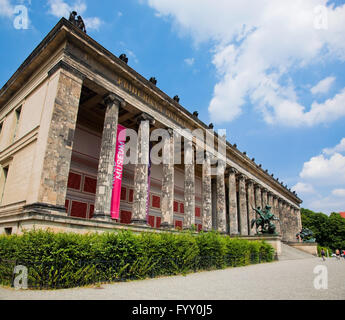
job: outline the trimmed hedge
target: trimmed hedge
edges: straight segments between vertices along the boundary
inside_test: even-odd
[[[0,283],[4,285],[11,285],[15,265],[22,265],[28,267],[28,283],[30,288],[68,288],[104,282],[124,281],[152,277],[183,274],[204,270],[221,269],[228,267],[244,266],[250,264],[274,261],[274,249],[268,244],[263,241],[251,241],[231,238],[222,236],[215,232],[203,233],[196,235],[191,232],[185,232],[177,234],[169,233],[147,233],[135,234],[129,231],[114,233],[80,235],[71,233],[55,233],[47,231],[32,231],[20,236],[0,236]]]

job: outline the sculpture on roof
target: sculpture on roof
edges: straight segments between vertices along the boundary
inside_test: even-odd
[[[126,63],[127,65],[129,60],[128,57],[125,55],[127,54],[121,54],[119,57],[119,59]]]
[[[267,205],[264,210],[261,210],[261,207],[256,208],[258,209],[253,208],[253,210],[257,213],[259,217],[257,219],[253,219],[251,222],[251,227],[252,229],[255,225],[258,230],[258,233],[265,234],[269,234],[273,235],[276,234],[276,227],[274,223],[273,222],[274,220],[279,221],[279,219],[270,211],[272,207],[268,205]]]
[[[77,16],[77,12],[76,11],[72,11],[70,14],[69,21],[81,30],[86,33],[86,29],[85,24],[81,16]]]

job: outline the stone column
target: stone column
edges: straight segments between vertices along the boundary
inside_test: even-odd
[[[205,158],[202,167],[202,194],[203,222],[203,226],[204,230],[208,231],[212,230],[212,195],[211,172],[211,168],[210,155],[207,151],[205,154]]]
[[[240,219],[240,234],[243,235],[247,236],[248,234],[248,216],[247,211],[246,190],[246,176],[242,174],[239,177],[239,193],[240,211],[239,215]]]
[[[249,231],[249,235],[254,235],[256,234],[256,230],[255,225],[252,229],[251,227],[251,223],[253,219],[256,219],[256,214],[253,208],[255,208],[255,199],[254,188],[254,184],[253,180],[248,180],[247,188],[248,196],[248,211]]]
[[[135,166],[134,177],[134,195],[133,202],[132,223],[137,224],[143,225],[147,225],[147,208],[148,186],[148,177],[149,155],[150,129],[150,125],[155,123],[153,118],[147,114],[143,114],[138,118],[139,128],[138,132],[137,155],[137,162]]]
[[[267,195],[267,200],[268,198],[267,202],[270,207],[271,207],[271,211],[273,212],[274,211],[273,202],[273,194],[270,192],[268,192]]]
[[[184,229],[188,229],[195,225],[195,168],[194,153],[192,141],[185,138],[184,150],[185,168],[184,196],[185,202],[184,207],[185,211],[184,222]]]
[[[170,137],[168,141],[165,141],[163,149],[163,168],[162,191],[162,201],[161,205],[162,219],[161,228],[174,228],[174,210],[173,206],[174,202],[174,149],[174,134],[172,129],[168,129]]]
[[[275,194],[273,197],[273,204],[274,212],[275,216],[280,220],[274,222],[276,226],[276,233],[280,235],[281,234],[280,219],[280,214],[279,209],[278,198]]]
[[[215,178],[211,179],[212,200],[212,228],[213,230],[217,230],[217,182]]]
[[[299,233],[302,229],[302,223],[301,216],[301,212],[300,208],[297,209],[296,207],[295,211],[296,211],[298,231]]]
[[[262,198],[261,189],[260,185],[256,184],[255,185],[255,208],[256,208],[260,207],[262,210]]]
[[[262,209],[265,209],[266,205],[268,205],[268,198],[267,194],[268,190],[264,188],[262,190]]]
[[[279,222],[280,228],[280,233],[282,237],[283,235],[284,231],[283,227],[284,229],[283,222],[284,224],[283,218],[284,220],[283,211],[283,200],[279,198],[278,199],[278,206],[279,214],[280,224]]]
[[[218,231],[222,233],[226,233],[226,205],[225,184],[225,163],[219,160],[218,162],[217,173],[217,223]]]
[[[36,203],[43,204],[47,204],[55,207],[62,212],[66,212],[64,208],[66,196],[75,131],[80,101],[80,97],[83,83],[83,76],[76,70],[71,67],[64,69],[62,64],[59,70],[51,70],[49,74],[52,78],[49,84],[49,88],[52,88],[51,94],[55,95],[53,102],[46,105],[43,114],[46,121],[42,126],[43,127],[38,136],[38,145],[42,147],[35,157],[35,168],[33,171],[36,179],[31,181],[30,187],[36,192],[33,198]],[[42,158],[41,151],[44,155]]]
[[[230,231],[230,235],[237,235],[239,234],[238,221],[238,214],[237,199],[236,180],[236,176],[237,172],[234,168],[230,168],[229,171],[229,209]]]
[[[289,240],[287,238],[287,205],[285,201],[283,199],[281,213],[282,221],[281,225],[283,240],[285,241]]]
[[[289,216],[288,223],[288,234],[290,241],[296,241],[296,234],[298,233],[297,226],[297,221],[295,218],[295,212],[293,207],[289,204],[288,209],[288,218]]]
[[[95,203],[95,208],[94,219],[103,219],[110,220],[111,216],[110,216],[113,181],[114,163],[116,148],[116,144],[119,108],[122,100],[114,94],[109,94],[104,99],[104,103],[106,106],[106,111],[101,146],[100,157],[98,169],[97,184]]]

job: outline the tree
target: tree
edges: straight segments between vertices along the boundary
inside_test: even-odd
[[[329,216],[323,213],[317,213],[307,209],[301,209],[302,224],[304,228],[307,228],[313,231],[317,242],[321,246],[328,247],[334,250],[338,248],[339,249],[345,249],[345,220],[337,213],[333,213]]]

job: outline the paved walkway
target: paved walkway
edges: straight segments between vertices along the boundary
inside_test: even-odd
[[[325,262],[318,258],[308,258],[310,259],[287,260],[266,264],[193,274],[184,277],[180,276],[107,285],[103,285],[101,289],[95,287],[50,291],[17,291],[10,289],[0,288],[0,299],[23,300],[120,300],[237,300],[278,299],[276,300],[333,299],[345,300],[345,260],[338,261],[334,258],[329,259]],[[314,272],[314,268],[319,265],[327,266],[328,275],[328,289],[317,290],[314,286],[314,280],[317,276]]]

